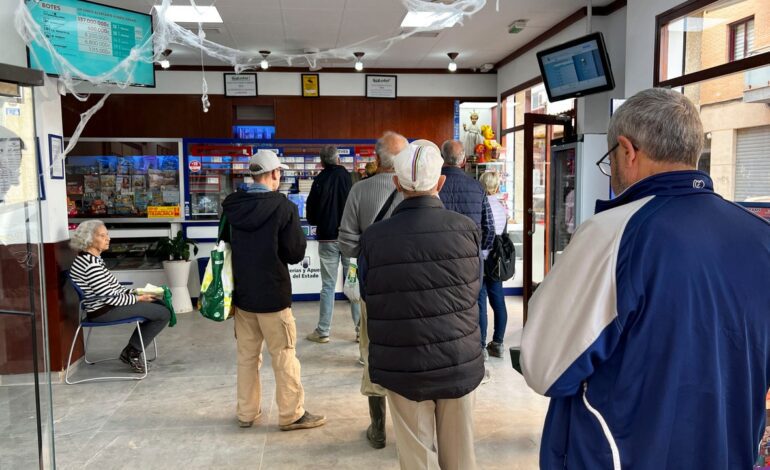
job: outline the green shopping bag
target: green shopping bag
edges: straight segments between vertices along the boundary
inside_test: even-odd
[[[233,283],[231,252],[229,245],[221,240],[222,229],[227,225],[224,214],[220,225],[218,245],[211,252],[210,258],[205,271],[198,303],[198,309],[203,316],[212,320],[222,322],[231,315]]]

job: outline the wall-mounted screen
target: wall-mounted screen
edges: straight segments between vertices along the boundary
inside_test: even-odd
[[[537,56],[542,76],[550,102],[554,102],[569,98],[578,97],[614,89],[614,83],[610,64],[602,34],[597,32],[574,40],[561,45],[538,52]]]
[[[108,72],[129,55],[134,47],[144,44],[152,35],[152,19],[149,15],[80,0],[58,0],[47,2],[26,1],[27,5],[33,18],[55,50],[74,67],[89,76],[97,76]],[[137,61],[135,67],[118,71],[112,82],[127,82],[139,86],[155,86],[155,76],[152,58],[152,47],[147,47],[145,52],[146,56]],[[61,68],[52,57],[47,48],[37,40],[30,45],[28,50],[30,67],[42,70],[49,74],[60,75]]]

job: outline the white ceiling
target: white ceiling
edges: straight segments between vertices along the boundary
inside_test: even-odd
[[[271,66],[287,66],[280,58],[281,54],[297,54],[307,48],[330,49],[347,49],[351,54],[349,60],[334,59],[319,62],[326,67],[353,65],[352,51],[364,51],[364,66],[375,68],[444,68],[448,62],[447,52],[459,52],[456,62],[460,68],[476,68],[485,63],[495,63],[547,30],[586,4],[587,0],[499,0],[500,12],[496,11],[496,0],[489,0],[483,9],[460,25],[441,31],[435,38],[411,37],[400,41],[386,50],[383,40],[401,34],[400,24],[407,10],[400,0],[197,0],[198,5],[215,5],[225,23],[205,26],[207,39],[243,51],[271,50]],[[176,46],[170,59],[173,65],[200,65],[199,52]],[[149,0],[95,0],[102,3],[147,13],[156,2]],[[508,25],[518,19],[530,19],[528,26],[519,34],[507,34]],[[606,5],[612,0],[593,0],[594,6]],[[220,65],[215,59],[205,58],[206,65]],[[369,38],[376,38],[363,44],[351,46]],[[307,63],[303,61],[292,65],[306,67]],[[187,4],[186,0],[178,0],[173,4]]]

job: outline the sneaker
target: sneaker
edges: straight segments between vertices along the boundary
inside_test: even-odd
[[[486,348],[483,348],[482,350],[484,358],[484,361],[488,361],[489,357],[489,354]]]
[[[126,364],[128,364],[134,372],[140,374],[144,374],[146,371],[142,357],[142,352],[137,350],[128,344],[120,354],[120,360]]]
[[[487,383],[491,381],[491,374],[489,369],[485,367],[484,374],[484,376],[481,382],[482,385]]]
[[[281,425],[280,428],[281,431],[288,431],[302,429],[308,429],[318,427],[323,425],[327,422],[325,416],[321,416],[313,415],[306,411],[303,416],[294,422],[286,425]]]
[[[313,332],[307,335],[306,339],[317,343],[328,343],[329,341],[329,336],[321,336],[315,329]]]
[[[261,411],[253,420],[249,421],[243,421],[239,419],[238,420],[238,424],[240,428],[248,428],[252,427],[253,423],[257,421],[261,416]]]
[[[489,355],[499,358],[502,358],[504,353],[504,347],[503,343],[498,343],[493,341],[488,343],[486,347],[486,351],[487,351]]]

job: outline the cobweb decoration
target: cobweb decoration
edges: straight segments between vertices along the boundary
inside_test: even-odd
[[[35,44],[48,52],[59,76],[59,86],[84,103],[90,95],[77,91],[78,84],[87,83],[104,90],[104,94],[96,104],[81,115],[81,119],[65,150],[57,160],[51,163],[51,168],[60,163],[76,143],[88,121],[103,105],[112,90],[127,88],[132,82],[137,65],[142,62],[153,63],[163,59],[163,50],[173,49],[173,45],[180,45],[200,51],[202,72],[204,55],[232,66],[236,73],[258,68],[263,56],[257,51],[242,51],[206,39],[202,24],[198,24],[197,33],[168,20],[166,14],[173,0],[163,0],[159,6],[153,7],[153,34],[144,42],[135,46],[127,57],[110,70],[100,75],[89,75],[78,69],[55,49],[31,14],[31,9],[37,7],[40,0],[29,1],[19,0],[15,13],[15,29],[27,45]],[[409,12],[433,12],[436,20],[428,26],[413,29],[393,37],[384,38],[373,36],[343,47],[324,50],[312,53],[294,54],[272,51],[269,64],[286,63],[289,67],[299,62],[313,68],[318,68],[318,61],[330,59],[350,59],[353,52],[364,46],[371,51],[383,52],[397,42],[420,32],[438,30],[460,23],[485,7],[487,0],[456,0],[450,3],[436,2],[425,0],[400,0]],[[201,102],[203,111],[207,113],[210,106],[207,83],[203,75]],[[189,0],[190,5],[197,9],[196,0]],[[35,49],[30,47],[30,53],[35,55]],[[499,12],[499,0],[495,6]]]

